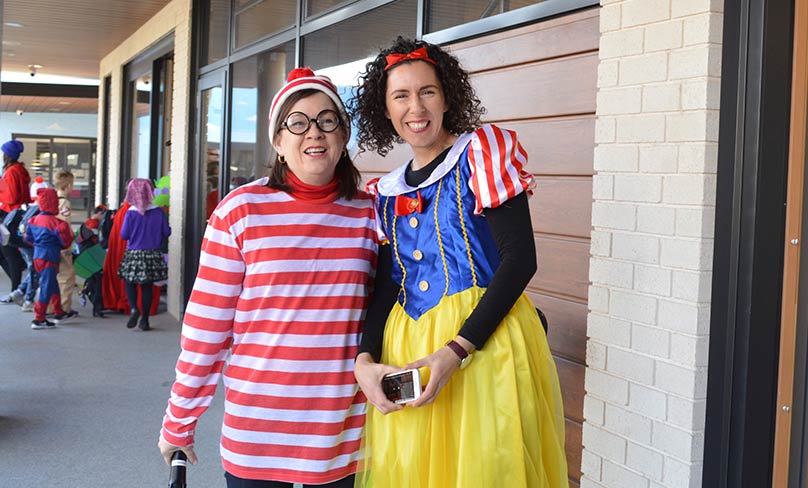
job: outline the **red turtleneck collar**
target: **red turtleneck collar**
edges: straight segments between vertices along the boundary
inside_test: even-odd
[[[332,181],[325,185],[321,186],[310,185],[303,182],[291,171],[287,170],[286,175],[287,184],[292,188],[291,194],[296,199],[312,203],[330,203],[337,199],[337,189],[339,182],[336,176]]]

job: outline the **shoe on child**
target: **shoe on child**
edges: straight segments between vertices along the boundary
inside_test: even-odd
[[[0,303],[7,304],[15,303],[19,305],[23,304],[24,294],[18,290],[14,290],[8,295],[4,297],[0,298]]]
[[[131,309],[130,310],[130,316],[127,322],[126,327],[130,329],[134,328],[137,324],[138,320],[140,317],[140,313],[138,309],[137,308],[133,308]]]
[[[31,329],[37,330],[44,329],[52,329],[57,325],[45,319],[46,320],[36,320],[32,321],[31,325]]]
[[[78,312],[74,310],[70,310],[72,311],[66,313],[54,316],[54,322],[58,325],[65,323],[73,319],[78,316]]]
[[[26,312],[32,312],[34,309],[34,302],[26,300],[22,305],[21,307],[21,311]]]

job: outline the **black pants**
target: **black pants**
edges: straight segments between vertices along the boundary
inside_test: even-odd
[[[23,271],[27,268],[18,247],[12,247],[7,245],[0,248],[5,264],[2,269],[8,274],[11,281],[11,287],[12,291],[17,289],[20,285]]]
[[[225,476],[228,488],[293,488],[293,483],[273,481],[253,480],[243,479],[226,472]],[[304,488],[314,487],[321,488],[353,488],[355,475],[351,475],[335,482],[319,485],[309,485],[303,484]]]

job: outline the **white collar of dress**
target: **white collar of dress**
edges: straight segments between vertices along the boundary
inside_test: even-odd
[[[377,187],[378,195],[387,196],[394,196],[404,194],[419,189],[427,187],[444,177],[456,164],[461,155],[470,141],[473,133],[466,133],[459,136],[444,159],[426,180],[416,187],[412,187],[406,183],[405,174],[409,162],[400,166],[378,180]]]

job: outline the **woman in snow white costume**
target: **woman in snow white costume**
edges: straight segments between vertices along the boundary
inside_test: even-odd
[[[366,318],[364,333],[355,364],[355,375],[370,404],[366,427],[366,459],[363,472],[357,475],[357,486],[388,487],[512,487],[555,488],[568,486],[564,446],[564,417],[557,373],[538,314],[523,291],[536,270],[535,248],[527,199],[534,178],[524,170],[528,158],[514,131],[479,123],[484,111],[457,60],[436,45],[401,38],[368,63],[352,105],[359,122],[360,147],[386,155],[394,141],[408,143],[415,159],[368,185],[375,197],[378,217],[389,244],[380,249],[376,291]],[[421,397],[405,406],[388,401],[381,388],[382,376],[406,368],[419,368],[430,376]]]

